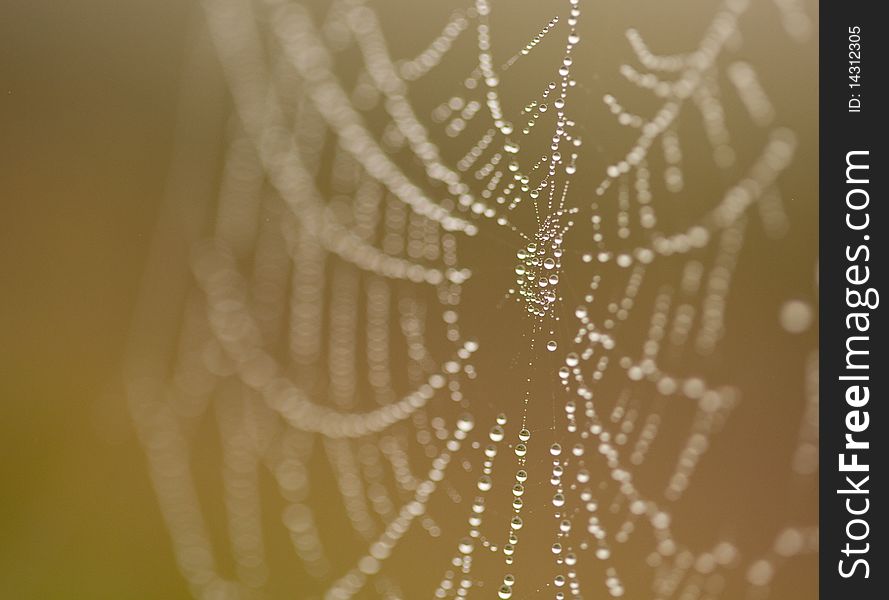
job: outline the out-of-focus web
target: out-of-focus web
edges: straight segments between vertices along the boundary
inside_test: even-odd
[[[636,30],[626,32],[636,63],[620,66],[621,75],[660,104],[650,117],[631,113],[614,95],[604,95],[604,107],[636,138],[602,174],[595,193],[579,193],[571,184],[582,167],[582,139],[572,115],[578,65],[583,63],[580,0],[570,0],[514,55],[498,63],[492,52],[491,4],[484,0],[455,13],[428,47],[411,59],[394,59],[373,7],[359,0],[334,0],[320,20],[301,4],[282,0],[204,0],[206,19],[235,107],[211,232],[192,249],[192,275],[168,380],[155,387],[132,381],[130,401],[180,570],[198,599],[258,597],[270,576],[259,483],[263,470],[271,474],[286,505],[282,519],[301,567],[330,600],[366,594],[405,599],[400,572],[387,561],[413,528],[452,550],[451,560],[432,569],[424,597],[646,597],[664,599],[718,599],[732,576],[744,579],[750,597],[764,597],[781,562],[817,550],[817,527],[794,524],[776,532],[773,548],[757,557],[726,539],[705,550],[691,550],[673,531],[671,507],[682,500],[709,445],[743,399],[735,385],[670,372],[670,352],[706,358],[721,344],[734,271],[755,211],[768,234],[779,239],[788,227],[778,183],[796,151],[796,135],[783,126],[751,63],[733,59],[748,1],[729,0],[718,9],[700,43],[690,53],[654,55]],[[461,297],[466,286],[479,285],[460,250],[465,238],[498,232],[515,242],[514,285],[508,295],[524,308],[529,341],[561,357],[562,366],[552,376],[557,405],[548,473],[525,464],[533,442],[526,407],[505,404],[494,422],[478,422],[467,382],[487,376],[472,364],[480,343],[461,324]],[[679,121],[697,112],[716,168],[739,174],[702,215],[675,232],[657,226],[695,174],[685,171]],[[213,420],[219,437],[228,549],[215,548],[192,470],[194,423]],[[319,499],[310,492],[319,459],[331,473],[344,519],[362,550],[352,568],[339,571],[317,517]],[[664,490],[640,488],[633,473],[650,457],[676,403],[690,407],[692,416]],[[522,59],[542,44],[563,45],[562,59],[520,110],[503,98],[501,79],[523,68]],[[411,92],[449,53],[468,50],[472,56],[458,90],[424,115],[411,103]],[[817,358],[813,353],[806,376],[807,406],[792,467],[801,476],[817,471]],[[747,111],[750,127],[767,133],[758,157],[740,166],[723,104],[726,94],[734,94]],[[569,308],[570,336],[560,340],[554,332],[563,292],[566,252],[594,266],[579,304]],[[648,581],[628,581],[618,568],[621,551],[643,530],[655,540],[649,552],[632,560],[648,569]],[[805,40],[811,26],[803,9],[791,0],[774,3],[789,37]],[[511,567],[521,552],[537,554],[552,566],[549,580],[526,580]],[[520,543],[525,520],[554,517],[551,543]],[[441,496],[465,519],[462,533],[442,526],[430,503]],[[804,329],[812,308],[799,302],[786,305],[781,320],[788,332]],[[648,333],[635,352],[621,340],[627,322],[648,323]],[[530,511],[524,494],[532,486],[550,486],[549,502]],[[474,490],[455,487],[448,472],[461,469],[476,478]],[[606,380],[619,383],[617,400],[599,401],[596,389]],[[654,269],[662,260],[679,264],[679,280],[667,280]],[[596,296],[605,277],[624,290],[616,300]],[[339,68],[345,52],[361,65],[357,75],[344,77]],[[493,505],[496,486],[509,487],[509,505]],[[229,552],[235,573],[223,576],[218,555]],[[591,224],[593,237],[570,235],[580,221]],[[550,133],[543,147],[531,135],[545,128]],[[640,311],[638,299],[644,290],[655,299]],[[443,403],[460,406],[454,420]]]

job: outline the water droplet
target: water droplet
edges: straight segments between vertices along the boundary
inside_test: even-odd
[[[458,550],[463,554],[469,554],[473,552],[474,546],[472,540],[469,538],[464,538],[460,540],[458,546]]]
[[[805,332],[811,325],[813,318],[813,312],[810,306],[805,302],[798,300],[791,300],[784,303],[781,309],[779,318],[781,326],[788,332],[797,334]]]
[[[461,431],[469,433],[473,429],[474,425],[474,420],[472,415],[465,413],[459,417],[457,423],[457,428]]]

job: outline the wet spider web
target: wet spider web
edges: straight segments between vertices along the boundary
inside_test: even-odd
[[[782,183],[799,153],[799,132],[788,126],[753,62],[746,57],[745,25],[753,11],[769,15],[777,48],[805,45],[813,26],[805,7],[791,0],[756,5],[740,0],[695,8],[699,29],[671,36],[677,54],[657,54],[639,29],[622,29],[616,50],[596,35],[611,8],[572,0],[534,8],[479,1],[449,13],[428,7],[438,32],[413,54],[396,54],[408,17],[387,5],[338,0],[320,6],[283,1],[207,0],[203,16],[233,104],[214,204],[187,250],[189,271],[178,298],[151,297],[169,308],[176,330],[167,353],[150,354],[136,336],[128,370],[129,399],[179,569],[197,598],[599,598],[767,598],[785,566],[811,560],[818,547],[811,502],[817,479],[817,356],[813,342],[815,250],[806,240],[814,208],[789,206]],[[786,422],[768,438],[769,408],[749,396],[763,391],[738,364],[764,354],[788,363],[767,384],[778,392]],[[767,265],[784,251],[803,276],[759,300],[748,264]],[[742,508],[778,480],[784,487],[757,516]],[[774,471],[752,472],[743,457],[761,446]],[[520,24],[507,28],[497,14],[521,10]],[[767,324],[743,330],[767,312]],[[523,40],[511,47],[497,35]]]

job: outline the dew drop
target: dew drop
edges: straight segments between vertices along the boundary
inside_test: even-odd
[[[461,431],[468,433],[473,429],[474,425],[474,420],[472,416],[467,413],[465,413],[459,417],[457,423],[457,428]]]
[[[805,302],[798,300],[789,300],[781,308],[779,320],[781,325],[787,332],[797,334],[805,332],[811,325],[813,318],[813,312],[810,306]]]
[[[459,552],[466,555],[472,553],[474,546],[472,540],[469,538],[464,538],[459,541],[458,548]]]

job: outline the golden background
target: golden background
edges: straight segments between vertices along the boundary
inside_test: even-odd
[[[212,51],[208,51],[200,8],[189,2],[122,1],[12,2],[0,20],[0,181],[3,197],[0,319],[0,598],[188,598],[190,593],[178,572],[125,401],[123,366],[151,242],[155,237],[165,195],[177,206],[213,204],[231,103]],[[796,132],[798,147],[793,163],[780,182],[791,228],[779,244],[752,228],[733,285],[725,346],[715,361],[689,365],[742,388],[742,403],[700,467],[692,494],[672,516],[685,522],[686,541],[730,537],[757,555],[783,525],[817,522],[817,475],[798,493],[786,491],[797,483],[788,468],[803,410],[805,364],[817,342],[816,330],[795,337],[781,330],[777,316],[783,301],[799,297],[814,306],[817,247],[817,35],[798,43],[787,38],[774,2],[754,2],[745,24],[740,56],[754,65],[775,106],[778,122]],[[632,57],[622,32],[631,25],[644,33],[650,46],[669,53],[692,49],[720,4],[706,1],[650,2],[585,3],[582,42],[575,57],[574,115],[584,129],[584,145],[571,197],[588,204],[607,164],[622,152],[628,139],[601,102],[602,94],[614,93],[640,114],[652,109],[652,100],[619,78],[618,66]],[[488,399],[478,410],[477,427],[486,429],[492,416],[521,398],[521,375],[507,367],[529,341],[521,313],[502,300],[511,282],[515,246],[480,236],[461,251],[483,285],[466,291],[464,326],[489,344],[479,358],[478,394]],[[378,2],[377,7],[394,56],[412,56],[437,34],[456,3]],[[506,56],[522,46],[565,3],[494,2],[495,54]],[[322,587],[308,581],[281,540],[270,541],[276,576],[268,597],[314,597]],[[816,556],[790,561],[778,574],[771,597],[792,600],[817,596]],[[690,221],[684,210],[710,206],[728,181],[715,169],[700,168],[685,175],[703,190],[675,215],[677,225]],[[557,44],[528,56],[528,81],[512,81],[517,107],[541,86]],[[347,569],[360,552],[343,523],[331,525],[337,572]],[[418,103],[432,107],[463,72],[458,64],[452,72],[433,72],[430,86],[417,91]],[[431,580],[402,557],[389,574],[426,590]],[[742,129],[733,141],[740,157],[749,155],[762,143],[762,135]],[[687,161],[710,153],[692,118]],[[575,288],[585,286],[591,268],[579,264],[564,276]],[[168,247],[170,260],[187,260],[184,248]],[[817,30],[817,9],[812,2],[803,5]],[[565,243],[584,249],[579,228]],[[552,540],[527,533],[544,551]],[[548,568],[531,563],[525,573],[540,571],[543,582]],[[566,292],[566,315],[580,293]],[[534,391],[546,395],[550,382],[536,381]],[[410,538],[408,548],[428,550],[422,540]],[[558,366],[542,353],[541,371]],[[722,597],[746,598],[740,586]],[[631,579],[639,565],[631,560],[625,565]],[[338,522],[333,507],[327,519]]]

